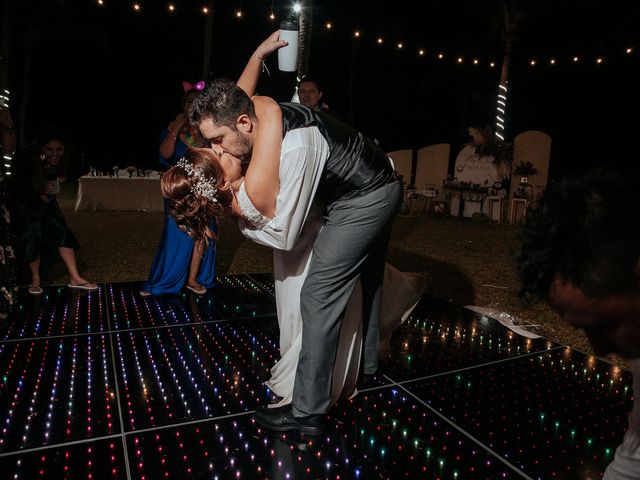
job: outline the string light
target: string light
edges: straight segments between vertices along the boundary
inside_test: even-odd
[[[508,91],[506,85],[500,83],[499,87],[497,99],[497,111],[504,116],[506,111],[507,93]],[[505,129],[504,124],[504,118],[497,114],[496,117],[496,125],[495,136],[501,140],[499,141],[504,141],[504,133]]]
[[[132,5],[133,10],[138,13],[142,12],[142,3],[135,1]],[[273,8],[273,2],[271,2],[271,7],[267,17],[271,21],[277,20]],[[484,63],[483,59],[477,58],[469,59],[472,64],[476,66]],[[240,7],[235,12],[235,18],[240,19],[244,18],[244,13]],[[297,2],[292,6],[293,11],[297,13],[301,12],[302,8],[301,4]],[[171,14],[176,11],[176,7],[174,3],[168,3],[167,8]],[[628,46],[623,50],[627,55],[631,55],[634,51],[634,46]],[[550,57],[547,63],[551,66],[557,65],[558,59],[554,57]],[[425,57],[426,51],[422,48],[416,49],[418,57]],[[334,24],[328,20],[324,25],[327,30],[333,30]],[[595,63],[598,65],[604,64],[604,57],[600,56],[595,59]],[[407,45],[399,41],[396,45],[397,50],[403,50]],[[355,30],[353,33],[354,38],[359,39],[362,35],[361,30]],[[580,60],[578,55],[570,57],[573,64],[577,64]],[[464,56],[456,57],[456,63],[461,64],[465,63]],[[200,9],[203,14],[210,14],[208,6],[204,6]],[[376,38],[376,43],[381,46],[384,42],[384,38],[380,36]],[[532,59],[528,62],[530,67],[537,66],[538,60]],[[487,61],[487,65],[493,69],[498,65],[493,61]],[[437,54],[437,60],[443,60],[445,56],[442,52]],[[101,6],[105,6],[105,0],[96,0],[97,4]]]

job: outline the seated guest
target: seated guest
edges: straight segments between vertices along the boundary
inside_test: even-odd
[[[11,195],[14,205],[13,212],[19,247],[18,261],[28,266],[31,277],[29,293],[36,295],[42,294],[41,278],[47,267],[60,257],[65,264],[69,274],[69,288],[84,290],[96,290],[97,285],[88,281],[79,274],[76,262],[75,250],[79,249],[79,243],[67,225],[57,201],[56,196],[60,189],[60,184],[65,182],[68,177],[67,172],[70,166],[67,158],[64,137],[56,127],[48,127],[40,130],[33,145],[21,151],[13,163],[13,172],[11,182]]]
[[[332,111],[329,108],[325,103],[321,103],[323,92],[320,84],[317,80],[305,75],[298,84],[298,96],[301,104],[314,110],[329,114],[337,118],[339,117]]]
[[[215,283],[216,242],[212,241],[207,244],[200,240],[195,241],[179,228],[172,217],[168,215],[167,204],[165,200],[165,219],[163,231],[155,257],[153,261],[147,282],[143,285],[140,293],[142,296],[178,293],[184,286],[197,295],[203,295]],[[205,143],[198,129],[190,126],[187,119],[189,110],[196,96],[205,86],[203,81],[193,85],[187,82],[183,82],[184,95],[182,100],[181,111],[161,134],[159,149],[159,163],[164,168],[172,166],[185,155],[188,147],[203,147]],[[216,221],[212,220],[209,227],[216,232]]]
[[[518,259],[520,275],[522,280],[521,296],[532,295],[544,299],[572,326],[584,330],[596,354],[616,353],[631,360],[634,400],[627,432],[604,476],[603,480],[630,480],[640,478],[640,215],[640,196],[636,193],[640,175],[627,173],[623,175],[604,170],[599,170],[574,179],[565,181],[547,191],[536,209],[529,214],[523,227],[521,248]]]

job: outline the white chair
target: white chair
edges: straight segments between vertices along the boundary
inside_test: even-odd
[[[447,177],[450,151],[450,144],[437,144],[428,146],[418,150],[415,177],[415,184],[417,189],[420,190],[430,187],[434,188],[438,190],[437,200],[444,200],[444,193],[442,188],[443,182]]]

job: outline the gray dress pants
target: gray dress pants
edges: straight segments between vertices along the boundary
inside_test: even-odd
[[[301,290],[302,342],[292,399],[294,415],[324,414],[330,409],[332,377],[340,329],[346,305],[358,278],[362,278],[363,296],[364,345],[364,373],[373,373],[377,367],[378,357],[379,322],[385,259],[393,221],[401,203],[402,185],[398,180],[363,196],[335,202],[328,207],[324,226],[313,245],[313,254],[308,275]]]

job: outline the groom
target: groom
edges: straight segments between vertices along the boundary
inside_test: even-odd
[[[325,223],[313,245],[313,256],[300,298],[303,327],[301,349],[293,392],[292,404],[276,409],[263,408],[256,411],[255,420],[267,428],[279,431],[297,430],[303,433],[321,434],[324,424],[324,415],[331,407],[331,384],[340,328],[347,302],[358,279],[363,283],[363,315],[365,331],[364,352],[364,375],[372,375],[377,370],[380,309],[385,258],[393,221],[400,204],[402,189],[386,154],[370,140],[357,131],[322,113],[297,104],[281,104],[284,128],[281,158],[290,154],[301,161],[312,155],[324,167],[313,200],[326,206]],[[249,160],[259,127],[251,99],[230,80],[216,80],[195,100],[191,112],[191,123],[198,126],[205,139],[213,146],[243,160]],[[295,241],[304,221],[292,225],[299,230],[287,233]]]

